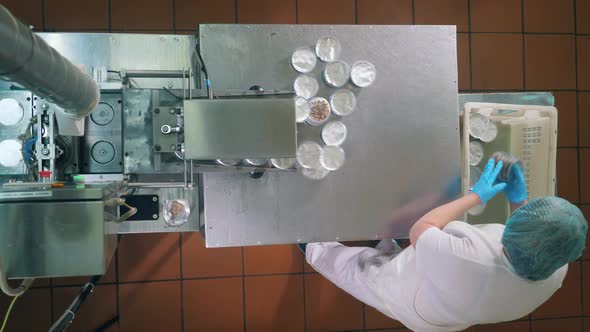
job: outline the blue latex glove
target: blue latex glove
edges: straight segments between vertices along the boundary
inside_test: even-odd
[[[528,197],[525,179],[523,174],[517,163],[512,168],[508,177],[507,185],[504,191],[507,198],[510,203],[516,204],[521,203],[527,199]]]
[[[496,165],[493,159],[490,159],[487,164],[479,180],[475,185],[471,191],[479,196],[482,202],[485,203],[491,199],[500,192],[504,190],[507,185],[506,183],[500,183],[496,184],[497,177],[501,170],[503,165],[502,161],[498,161]]]

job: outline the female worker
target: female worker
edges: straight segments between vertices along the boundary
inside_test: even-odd
[[[555,197],[541,197],[528,202],[525,180],[518,166],[514,167],[508,183],[497,183],[496,179],[502,167],[501,160],[496,164],[490,159],[480,179],[468,195],[434,209],[418,220],[410,230],[411,246],[402,251],[385,241],[375,248],[347,247],[337,243],[313,243],[304,248],[307,260],[319,273],[361,301],[416,331],[461,331],[472,325],[509,321],[526,316],[551,297],[561,286],[569,263],[580,257],[584,248],[588,225],[579,209],[565,200]],[[488,201],[503,190],[511,206],[511,215],[505,224],[472,225],[455,220],[472,208]]]

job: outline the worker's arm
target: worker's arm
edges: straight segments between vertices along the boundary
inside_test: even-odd
[[[456,200],[436,208],[429,212],[417,221],[410,230],[410,240],[413,246],[415,247],[420,236],[428,229],[432,227],[443,229],[447,224],[456,219],[477,205],[486,202],[492,198],[506,187],[505,183],[496,184],[496,179],[502,167],[501,160],[496,165],[493,159],[490,159],[484,171],[479,180],[469,194]]]
[[[510,204],[510,209],[511,213],[518,208],[524,205],[528,202],[528,197],[525,178],[518,164],[517,164],[512,167],[510,176],[509,177],[510,181],[508,181],[505,190],[505,194]]]

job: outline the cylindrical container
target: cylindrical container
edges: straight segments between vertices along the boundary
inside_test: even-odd
[[[325,168],[331,171],[335,171],[341,168],[345,161],[345,152],[341,147],[337,146],[326,146],[321,150],[320,159],[320,164]]]
[[[306,74],[302,74],[297,77],[294,83],[294,89],[297,95],[306,99],[310,99],[316,95],[318,91],[319,85],[316,79],[311,76]]]
[[[309,73],[315,68],[317,60],[316,54],[312,50],[308,48],[299,48],[292,54],[291,61],[293,68],[299,72],[304,73]]]
[[[514,156],[506,152],[496,152],[490,156],[496,161],[494,162],[502,161],[503,163],[502,169],[498,175],[498,180],[504,182],[512,182],[512,169],[516,164],[524,174],[525,171],[524,166],[521,160]]]
[[[317,97],[310,100],[311,111],[306,121],[309,125],[317,126],[321,125],[327,121],[331,113],[331,109],[330,104],[325,98]]]
[[[296,121],[299,123],[303,123],[308,117],[310,113],[311,109],[311,108],[310,104],[308,100],[302,97],[298,96],[294,97],[295,105]]]
[[[348,65],[344,61],[338,60],[334,60],[336,61],[329,62],[326,66],[323,73],[323,77],[326,84],[330,86],[335,88],[339,88],[345,85],[348,80],[350,76],[350,69]]]
[[[0,124],[6,126],[13,126],[19,123],[23,119],[24,115],[24,110],[21,104],[17,100],[10,98],[0,99]]]
[[[485,116],[481,114],[477,113],[470,113],[469,116],[469,132],[471,136],[480,140],[487,143],[492,141],[496,138],[497,134],[497,129],[496,125]]]
[[[65,113],[74,118],[81,119],[93,111],[100,99],[100,91],[98,85],[92,78],[63,56],[33,31],[10,13],[4,6],[0,5],[0,58],[0,78],[18,83],[35,94],[45,98],[63,108]]]
[[[296,163],[296,159],[294,158],[272,158],[271,161],[272,166],[276,168],[285,170],[288,169],[292,169]]]
[[[327,146],[340,146],[345,140],[347,136],[347,128],[342,122],[338,121],[332,121],[325,124],[322,128],[321,135],[322,139]]]
[[[370,86],[375,81],[377,72],[374,65],[367,61],[360,61],[353,64],[350,75],[351,77],[351,81],[357,86],[362,88]]]
[[[344,89],[340,89],[332,94],[330,98],[330,102],[331,108],[336,115],[343,116],[347,116],[353,113],[356,107],[356,96],[350,90]]]
[[[327,176],[330,172],[330,171],[322,167],[318,167],[320,168],[303,168],[301,171],[304,177],[305,177],[312,180],[322,180],[327,177]]]
[[[249,166],[258,167],[265,166],[267,163],[267,159],[244,159],[243,161],[244,165]]]
[[[338,39],[331,37],[325,37],[318,40],[315,47],[316,55],[324,62],[329,62],[338,59],[341,53],[342,49],[341,45]]]
[[[469,144],[469,163],[474,166],[479,165],[483,157],[484,151],[483,146],[480,142],[476,141],[470,141]]]
[[[309,141],[300,144],[298,148],[296,153],[297,161],[301,167],[306,168],[318,168],[320,165],[320,156],[322,151],[322,147],[317,143]]]
[[[241,161],[240,159],[217,159],[215,160],[219,165],[228,166],[234,166],[238,165]]]

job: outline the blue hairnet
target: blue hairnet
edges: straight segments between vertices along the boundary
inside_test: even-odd
[[[542,197],[532,200],[514,211],[507,221],[502,239],[502,243],[510,261],[518,275],[529,280],[544,280],[553,274],[556,270],[580,257],[585,246],[586,236],[588,225],[582,213],[577,207],[565,200],[557,197]]]

